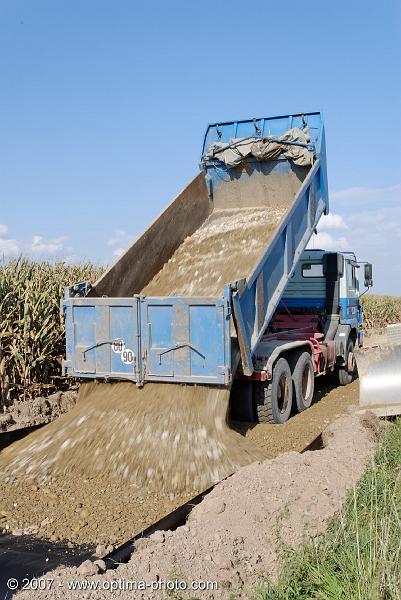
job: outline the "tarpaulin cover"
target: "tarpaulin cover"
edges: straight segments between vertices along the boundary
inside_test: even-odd
[[[294,128],[288,131],[278,138],[271,136],[261,138],[253,137],[234,139],[227,143],[216,142],[210,146],[204,158],[207,159],[217,159],[230,167],[234,167],[238,165],[247,158],[253,157],[260,161],[272,160],[280,158],[284,158],[290,160],[298,165],[305,166],[309,166],[313,164],[314,158],[314,154],[309,148],[299,144],[310,144],[309,128],[307,127],[303,130],[298,128]],[[294,142],[295,144],[288,144],[284,142]]]

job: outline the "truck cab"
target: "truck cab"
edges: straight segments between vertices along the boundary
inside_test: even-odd
[[[356,371],[354,349],[363,345],[362,310],[360,302],[358,271],[360,266],[353,252],[331,252],[320,249],[308,249],[303,251],[286,286],[275,313],[255,353],[254,360],[254,374],[247,378],[240,374],[241,379],[253,379],[252,408],[254,417],[260,422],[283,423],[289,418],[294,398],[298,411],[306,410],[312,403],[315,377],[331,373],[337,374],[339,383],[345,385],[352,382]],[[371,285],[371,279],[366,280],[366,274],[371,272],[371,264],[365,271],[365,284]]]
[[[324,318],[329,314],[339,314],[339,324],[349,327],[349,335],[360,348],[363,343],[362,320],[362,310],[360,302],[358,271],[359,267],[355,254],[351,252],[332,253],[321,249],[308,249],[303,252],[294,272],[287,285],[282,299],[278,308],[279,312],[292,309],[296,313],[313,311]],[[337,276],[338,293],[335,289],[334,306],[328,297],[330,293],[325,268],[325,258],[337,254],[337,261],[341,264]]]

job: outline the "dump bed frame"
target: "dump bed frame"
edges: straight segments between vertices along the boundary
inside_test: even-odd
[[[66,325],[66,360],[62,362],[64,374],[82,378],[99,379],[128,379],[140,385],[147,381],[155,381],[230,385],[240,356],[244,375],[253,373],[252,357],[284,291],[286,285],[322,214],[328,212],[328,203],[324,131],[321,114],[316,112],[261,119],[253,119],[209,125],[205,134],[201,164],[202,170],[116,263],[92,286],[81,284],[68,288],[61,306]],[[220,297],[145,297],[139,292],[160,269],[184,239],[199,227],[216,206],[223,207],[234,197],[237,206],[262,206],[264,195],[269,194],[278,204],[284,192],[294,199],[254,268],[244,279],[225,284]],[[315,159],[310,169],[298,167],[281,158],[265,164],[248,158],[241,167],[230,167],[206,157],[207,149],[217,140],[224,142],[236,137],[278,138],[291,128],[309,126]],[[268,188],[265,184],[268,180],[274,183]]]

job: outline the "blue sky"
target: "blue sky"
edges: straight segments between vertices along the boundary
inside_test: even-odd
[[[235,0],[150,2],[89,0],[0,0],[0,251],[5,257],[24,253],[40,258],[89,259],[107,264],[128,245],[197,172],[202,137],[207,122],[321,109],[325,117],[328,169],[332,216],[321,225],[316,243],[331,249],[354,249],[360,259],[374,262],[375,292],[401,294],[401,6],[398,0],[277,1],[255,0],[249,4]]]

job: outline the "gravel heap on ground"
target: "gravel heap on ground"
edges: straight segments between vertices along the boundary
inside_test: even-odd
[[[253,207],[238,209],[216,209],[193,235],[186,238],[162,269],[145,287],[141,293],[145,295],[195,295],[210,296],[221,295],[224,285],[248,276],[274,233],[279,222],[286,212],[287,207],[277,208],[278,207],[258,208]]]
[[[215,487],[202,503],[193,509],[187,524],[172,532],[158,532],[138,542],[136,551],[128,564],[122,564],[117,569],[96,577],[105,580],[142,580],[152,582],[161,579],[205,580],[218,581],[218,592],[193,594],[194,597],[221,599],[233,598],[247,600],[253,597],[256,582],[263,576],[276,577],[280,566],[278,548],[282,543],[297,547],[306,534],[315,535],[323,532],[327,521],[343,504],[346,493],[358,480],[375,448],[376,441],[381,429],[379,422],[373,415],[364,416],[350,414],[341,417],[326,429],[323,435],[325,449],[301,454],[290,452],[275,459],[249,465]],[[58,587],[58,582],[75,579],[83,572],[91,572],[87,567],[80,569],[68,568],[48,573],[45,577],[55,577],[52,591],[42,592],[44,599],[57,598],[80,598],[83,592],[70,592],[67,596],[65,587]],[[85,598],[125,598],[128,592],[118,589],[111,592],[99,589],[95,592],[86,592]],[[168,598],[167,592],[156,592],[149,590],[135,592],[136,599]],[[32,591],[20,593],[19,598],[29,600],[37,593]]]
[[[121,542],[186,500],[235,471],[240,467],[264,456],[262,451],[229,428],[226,419],[229,397],[229,390],[199,386],[147,384],[142,390],[129,382],[110,384],[82,384],[76,407],[55,421],[2,451],[0,455],[0,525],[19,530],[32,526],[37,529],[42,524],[38,533],[42,536],[92,543],[107,541],[112,537]]]
[[[68,391],[59,391],[46,397],[40,397],[24,400],[16,400],[5,412],[0,414],[0,431],[9,431],[17,429],[46,423],[52,420],[71,409],[76,403],[78,393],[73,389]]]

